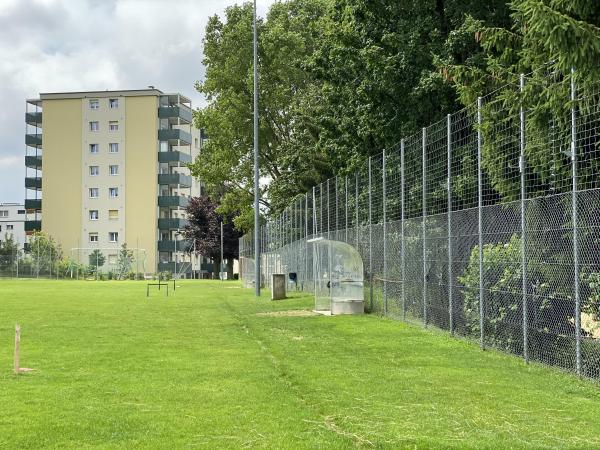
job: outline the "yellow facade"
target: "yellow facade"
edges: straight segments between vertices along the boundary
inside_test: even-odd
[[[146,267],[155,268],[156,260],[157,224],[158,215],[157,204],[158,187],[157,182],[158,165],[157,158],[157,112],[158,104],[157,97],[147,96],[143,97],[126,97],[125,131],[126,149],[125,175],[126,181],[126,206],[127,216],[125,238],[130,248],[136,248],[153,249],[147,253]]]
[[[42,231],[49,234],[60,243],[65,255],[70,255],[71,249],[81,247],[79,240],[82,226],[81,219],[82,198],[81,194],[82,133],[81,99],[43,100],[44,119],[43,136],[43,183],[42,187],[43,211]]]

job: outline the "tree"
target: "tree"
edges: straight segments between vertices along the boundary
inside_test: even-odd
[[[103,266],[106,260],[105,257],[99,249],[95,249],[94,251],[89,254],[89,264],[90,270],[93,274],[97,272],[99,268]]]
[[[186,209],[189,223],[183,231],[186,240],[194,243],[189,250],[195,247],[196,254],[206,256],[213,260],[213,278],[218,278],[219,269],[221,265],[221,223],[223,223],[223,256],[227,263],[228,279],[233,279],[233,263],[239,256],[239,250],[238,241],[241,235],[235,228],[230,217],[220,215],[217,211],[219,205],[206,196],[191,198]]]
[[[118,279],[125,279],[131,270],[132,263],[134,258],[133,251],[127,248],[127,244],[123,243],[119,252],[118,257],[117,263],[118,271]]]
[[[52,275],[52,271],[57,269],[58,263],[62,258],[62,250],[59,244],[50,236],[42,232],[35,232],[29,239],[29,255],[31,259],[31,272],[37,276],[42,272],[46,270]]]
[[[0,241],[0,271],[5,271],[12,272],[16,267],[17,258],[19,257],[19,245],[14,239],[12,234],[6,234],[4,241]]]

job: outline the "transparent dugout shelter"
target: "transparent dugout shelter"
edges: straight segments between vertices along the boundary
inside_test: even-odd
[[[364,310],[364,281],[363,262],[361,256],[355,248],[346,243],[318,237],[307,242],[314,244],[313,271],[315,278],[315,308],[317,312],[329,313],[333,315],[344,314],[362,314]]]

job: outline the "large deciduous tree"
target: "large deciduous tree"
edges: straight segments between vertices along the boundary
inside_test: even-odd
[[[239,257],[239,250],[238,241],[241,235],[235,228],[232,223],[231,217],[224,216],[217,212],[218,204],[206,196],[191,198],[186,209],[189,223],[183,231],[185,239],[193,243],[190,250],[195,249],[196,254],[211,258],[213,262],[213,278],[218,278],[219,269],[221,265],[221,223],[223,223],[223,257],[226,261],[227,267],[228,279],[233,279],[233,261]]]

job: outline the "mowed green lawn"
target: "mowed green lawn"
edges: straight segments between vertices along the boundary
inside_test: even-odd
[[[256,301],[252,292],[232,283],[182,281],[178,290],[167,299],[155,292],[147,300],[144,282],[4,281],[0,282],[0,448],[232,448],[253,447],[278,448],[600,448],[600,387],[539,365],[525,366],[519,359],[491,351],[481,352],[474,344],[450,338],[444,334],[373,316],[343,317],[263,315],[257,313],[312,308],[309,296],[273,303],[264,297]],[[11,371],[15,322],[22,325],[22,365],[36,370],[16,377]]]

